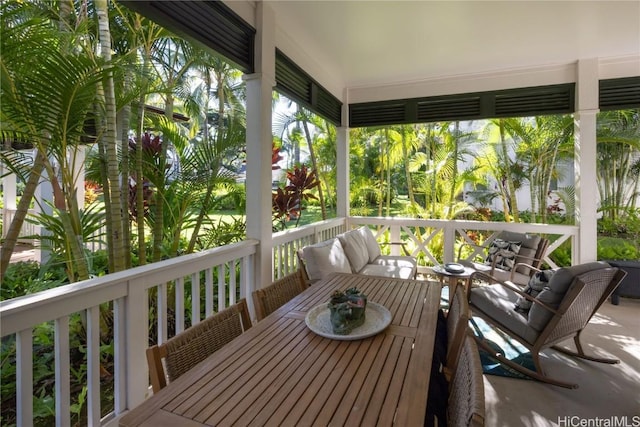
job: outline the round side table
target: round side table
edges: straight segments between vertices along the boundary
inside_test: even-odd
[[[447,278],[447,284],[449,288],[449,302],[455,293],[458,282],[462,282],[466,294],[468,294],[470,285],[470,279],[471,275],[475,272],[475,269],[468,267],[464,266],[464,271],[459,273],[455,273],[448,271],[441,265],[437,265],[432,267],[432,271],[437,275],[442,285]]]

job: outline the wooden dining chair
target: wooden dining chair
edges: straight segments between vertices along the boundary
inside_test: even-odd
[[[456,367],[449,388],[449,393],[447,413],[447,425],[454,427],[466,427],[470,426],[477,427],[484,426],[485,414],[485,399],[482,366],[477,345],[468,327],[465,330],[463,342]]]
[[[167,381],[173,381],[251,327],[251,321],[246,300],[243,298],[233,305],[221,311],[210,316],[199,323],[190,327],[181,333],[173,337],[162,344],[153,346],[147,349],[146,353],[149,369],[151,382],[154,394],[167,385]]]
[[[447,381],[450,381],[456,368],[469,325],[470,310],[464,286],[457,286],[455,289],[455,295],[450,300],[449,309],[446,318],[447,340],[447,354],[444,369],[444,373]]]
[[[306,289],[308,286],[306,282],[303,278],[301,268],[292,273],[288,274],[277,280],[267,287],[254,291],[252,295],[256,311],[257,321],[261,320],[267,316]]]

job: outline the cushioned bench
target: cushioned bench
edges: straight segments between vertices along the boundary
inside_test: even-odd
[[[331,239],[315,244],[307,246],[298,251],[298,255],[304,267],[310,283],[320,280],[335,272],[353,273],[378,276],[411,279],[415,278],[417,267],[416,257],[405,256],[382,255],[379,245],[370,229],[365,226],[361,227],[341,234]]]

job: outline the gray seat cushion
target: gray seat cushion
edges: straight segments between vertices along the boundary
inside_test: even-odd
[[[521,233],[508,231],[503,231],[496,237],[503,240],[512,241],[517,241],[521,242],[521,248],[537,249],[539,245],[541,238],[539,235],[533,235],[525,233]]]
[[[511,280],[514,284],[525,286],[528,282],[531,277],[527,274],[520,273],[516,270],[513,274],[513,281],[511,278],[511,271],[507,271],[496,268],[493,272],[493,276],[500,281],[505,282]],[[473,268],[477,271],[482,272],[489,274],[491,271],[491,266],[479,263],[472,262],[464,260],[460,260],[459,263],[467,267]]]
[[[393,255],[380,255],[370,264],[393,266],[400,267],[417,268],[417,260],[414,258],[409,256]]]
[[[470,303],[474,308],[473,312],[478,312],[487,316],[502,325],[512,333],[520,337],[530,344],[534,343],[536,338],[539,336],[539,332],[528,325],[526,316],[516,311],[514,306],[518,299],[519,295],[501,285],[491,285],[472,288],[470,292]]]

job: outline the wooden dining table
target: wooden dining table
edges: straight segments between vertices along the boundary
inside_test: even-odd
[[[425,416],[441,287],[437,282],[388,278],[340,273],[316,283],[166,387],[129,412],[119,420],[119,426],[281,426],[375,426],[423,426]],[[388,309],[392,317],[390,325],[375,335],[360,339],[332,339],[315,334],[305,323],[306,314],[316,306],[327,303],[334,290],[344,290],[357,287],[368,299]]]

